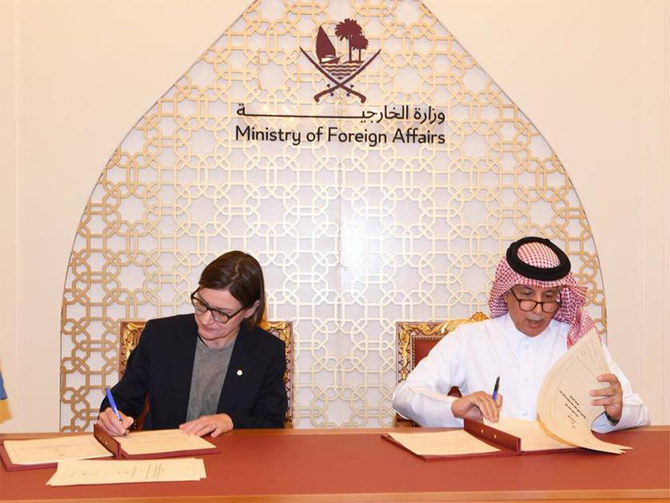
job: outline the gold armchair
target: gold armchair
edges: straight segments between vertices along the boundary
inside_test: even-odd
[[[396,322],[398,377],[398,384],[404,381],[419,361],[427,355],[430,351],[444,336],[453,331],[461,324],[484,320],[488,318],[484,313],[477,312],[468,319],[458,319],[442,322]],[[405,419],[396,414],[395,421],[395,426],[417,426],[414,422]],[[460,390],[456,387],[452,387],[448,394],[452,396],[461,396]]]
[[[284,428],[292,428],[293,408],[292,382],[293,366],[293,326],[292,322],[282,321],[265,321],[261,323],[261,327],[281,340],[285,343],[285,349],[286,369],[283,378],[288,400],[288,407],[284,422]],[[130,354],[134,349],[138,343],[146,322],[142,320],[121,320],[120,325],[119,368],[119,379],[124,374]],[[135,423],[138,430],[142,429],[143,423],[148,411],[148,400],[146,400],[144,409],[142,413]]]

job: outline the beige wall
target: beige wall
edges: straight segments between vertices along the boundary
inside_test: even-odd
[[[0,414],[12,417],[0,425],[0,431],[46,431],[58,429],[59,405],[60,311],[64,277],[75,230],[91,190],[110,155],[132,125],[242,10],[247,2],[211,0],[95,0],[0,0],[0,145],[3,149],[0,224],[4,246],[0,248],[3,287],[0,291],[0,309],[5,322],[0,333],[0,363],[11,399]],[[665,243],[670,235],[669,177],[670,109],[669,103],[670,3],[663,0],[630,1],[620,0],[431,0],[425,2],[538,127],[560,157],[574,183],[593,229],[603,269],[608,306],[609,344],[614,355],[648,403],[656,423],[670,423],[670,317],[670,292],[665,291],[670,269]]]
[[[3,327],[0,331],[0,370],[6,375],[16,375],[18,363],[18,315],[17,250],[17,187],[16,183],[18,164],[16,141],[16,123],[17,103],[16,94],[15,5],[12,1],[0,0],[0,150],[2,157],[0,163],[0,171],[2,175],[2,182],[0,186],[0,234],[2,241],[0,248],[0,278],[2,278],[2,288],[0,292],[0,317],[3,321]],[[0,424],[10,416],[10,401],[0,401]],[[20,388],[8,383],[7,387],[13,391]]]

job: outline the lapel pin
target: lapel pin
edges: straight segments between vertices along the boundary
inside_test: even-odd
[[[243,373],[244,372],[240,369],[238,369],[236,373],[237,373],[238,376],[241,376]]]

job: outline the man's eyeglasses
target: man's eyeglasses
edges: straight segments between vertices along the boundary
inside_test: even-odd
[[[519,306],[522,311],[529,312],[534,310],[539,303],[543,312],[548,313],[555,313],[559,309],[561,304],[560,299],[554,300],[537,301],[533,299],[522,299],[517,296],[513,289],[508,290],[518,302]]]
[[[200,313],[204,313],[210,311],[214,320],[221,324],[224,324],[230,321],[232,318],[245,309],[245,307],[242,307],[238,310],[232,314],[228,314],[219,309],[210,306],[202,299],[196,296],[197,290],[190,295],[191,302],[195,310]]]

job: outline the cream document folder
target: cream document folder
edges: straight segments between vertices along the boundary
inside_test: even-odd
[[[418,456],[458,456],[491,453],[500,451],[501,450],[488,444],[475,437],[463,430],[455,430],[440,432],[389,433],[389,436],[398,443]]]
[[[7,440],[2,444],[11,464],[21,467],[38,466],[48,464],[54,464],[60,461],[112,457],[113,448],[105,447],[104,443],[119,445],[122,451],[118,457],[130,458],[135,457],[167,457],[183,455],[193,455],[219,452],[217,447],[203,438],[193,435],[188,435],[177,429],[151,431],[133,432],[124,437],[107,437],[110,442],[102,441],[93,435],[71,435],[59,437],[25,440]]]
[[[577,447],[555,436],[546,430],[539,421],[519,419],[515,418],[501,417],[497,423],[493,423],[489,421],[484,421],[484,423],[498,430],[509,433],[521,439],[521,448],[523,452],[544,451],[567,449]]]
[[[189,435],[184,433],[178,429],[168,429],[164,430],[157,430],[134,432],[124,437],[114,437],[119,443],[125,453],[130,456],[155,455],[155,454],[185,451],[199,451],[205,449],[216,449],[216,447],[205,439],[195,435]]]
[[[99,458],[113,456],[110,452],[95,439],[93,435],[79,435],[73,436],[26,440],[6,440],[3,444],[11,461],[19,465],[36,465],[57,462],[63,460]]]
[[[596,418],[604,412],[603,407],[591,405],[590,390],[608,386],[608,384],[597,381],[598,375],[610,373],[598,334],[594,329],[580,339],[557,361],[546,375],[538,396],[538,416],[544,427],[550,432],[561,439],[577,446],[597,451],[620,454],[629,447],[614,444],[597,439],[591,430],[591,425]]]

